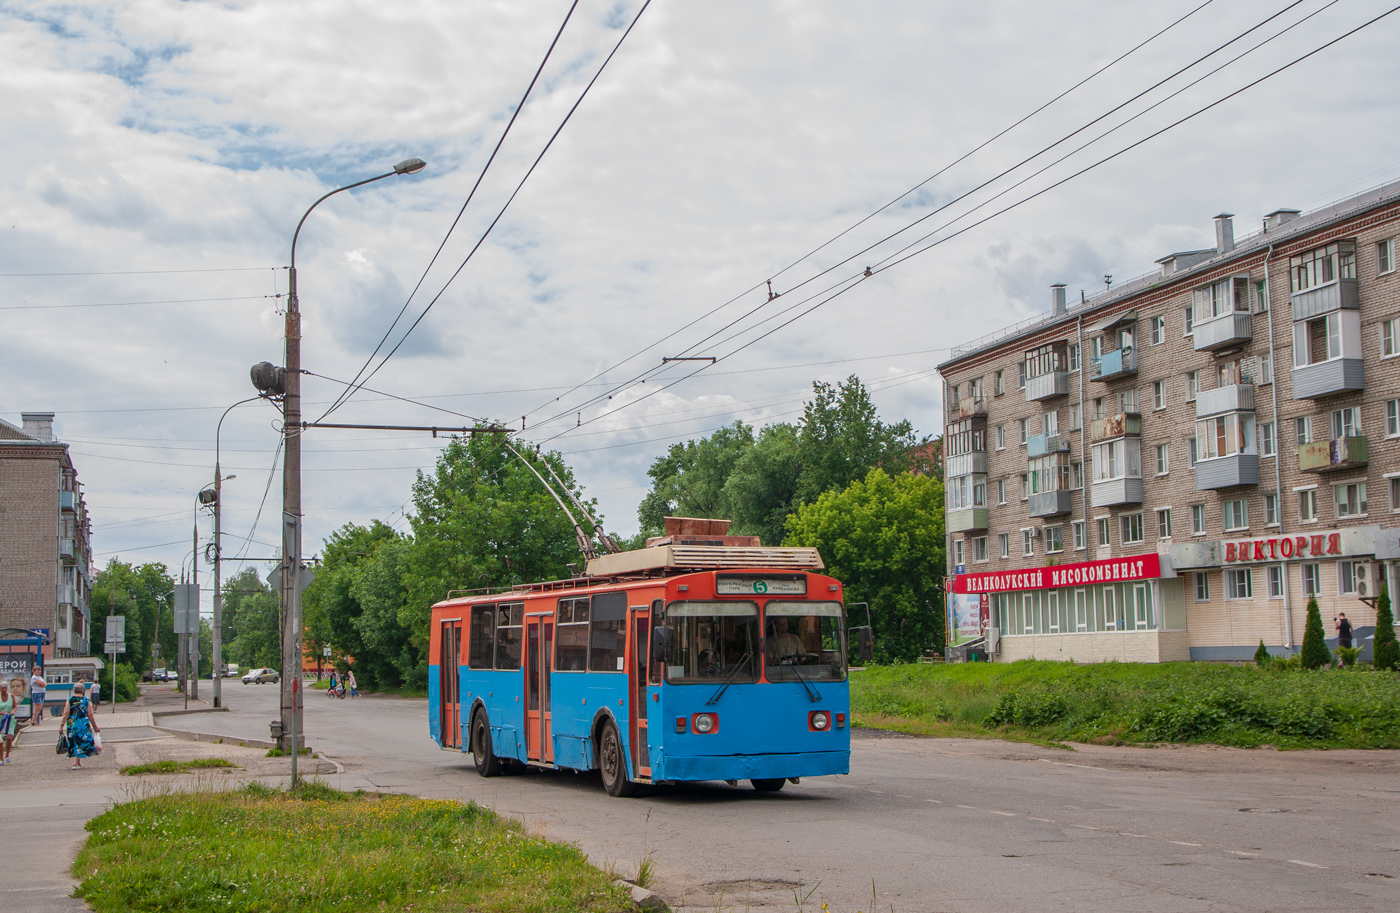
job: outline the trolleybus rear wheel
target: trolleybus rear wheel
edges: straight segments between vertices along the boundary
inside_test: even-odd
[[[488,720],[484,712],[479,712],[474,715],[471,728],[471,746],[473,758],[478,774],[483,777],[494,777],[500,773],[500,760],[494,755]]]
[[[776,792],[782,789],[786,782],[785,778],[765,778],[763,779],[752,779],[750,782],[755,790],[763,792]]]
[[[629,778],[625,769],[625,759],[616,728],[611,722],[606,722],[603,727],[600,738],[599,765],[603,787],[611,797],[627,797],[635,794],[636,786]]]

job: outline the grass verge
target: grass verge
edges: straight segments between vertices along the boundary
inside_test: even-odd
[[[383,909],[425,911],[608,911],[628,908],[626,896],[576,848],[526,836],[520,827],[475,804],[397,796],[342,793],[313,781],[290,794],[257,784],[236,793],[184,793],[153,797],[119,805],[88,823],[89,837],[72,868],[80,883],[75,892],[97,911],[220,911],[330,913]]]
[[[173,774],[195,769],[224,768],[237,768],[234,764],[225,759],[219,758],[202,758],[190,760],[163,760],[146,764],[126,766],[120,769],[120,774],[130,776],[153,774]]]
[[[1285,668],[1187,663],[1141,664],[1117,663],[1085,664],[1027,660],[1018,662],[872,667],[851,675],[852,712],[854,725],[935,736],[997,737],[1044,743],[1071,741],[1107,744],[1205,743],[1242,747],[1317,748],[1400,748],[1400,676],[1384,672],[1333,669],[1311,672]]]

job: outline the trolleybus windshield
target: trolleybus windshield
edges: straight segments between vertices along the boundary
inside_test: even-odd
[[[711,682],[723,680],[736,684],[757,682],[758,675],[759,627],[757,603],[732,601],[718,602],[683,601],[671,603],[667,608],[666,620],[673,632],[665,665],[667,682]]]
[[[772,600],[765,606],[765,648],[766,674],[769,681],[843,681],[846,677],[846,652],[842,605],[836,602],[780,601]]]

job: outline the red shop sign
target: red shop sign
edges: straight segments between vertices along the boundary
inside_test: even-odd
[[[1136,556],[1010,571],[998,571],[958,575],[953,579],[953,592],[962,594],[1008,592],[1160,578],[1160,555],[1155,553]]]
[[[1280,559],[1311,558],[1342,554],[1340,532],[1314,535],[1223,542],[1224,552],[1223,559],[1225,563],[1261,561],[1275,561]]]

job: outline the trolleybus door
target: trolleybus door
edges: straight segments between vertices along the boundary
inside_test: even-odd
[[[439,687],[441,743],[443,747],[461,747],[459,678],[459,670],[462,627],[461,619],[442,620],[440,630]]]
[[[632,661],[629,668],[629,686],[631,711],[630,720],[630,745],[637,778],[651,778],[648,748],[648,699],[647,688],[650,640],[650,606],[631,607],[632,623]]]
[[[554,623],[552,615],[527,615],[525,620],[526,628],[526,655],[525,670],[527,759],[550,764],[553,759],[551,732],[550,691],[550,673],[552,662]]]

